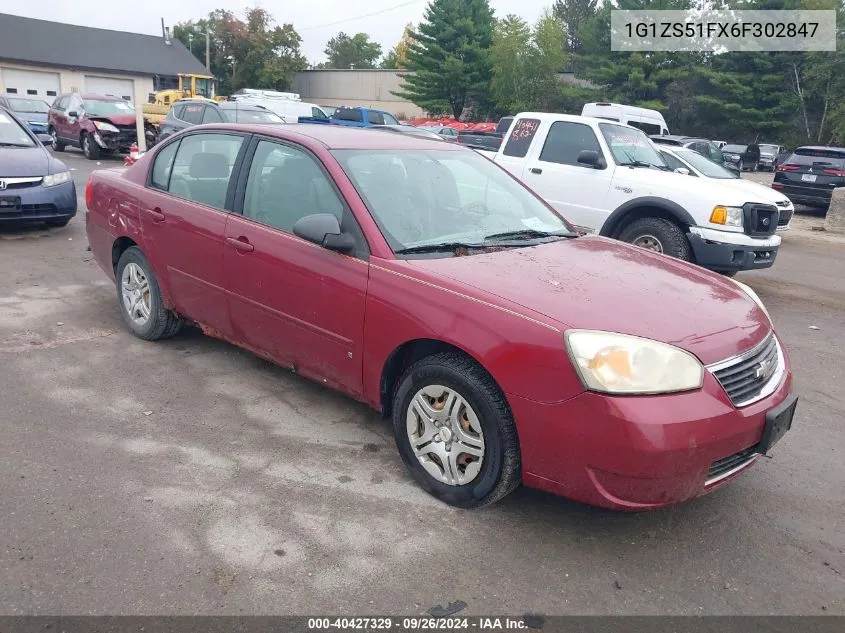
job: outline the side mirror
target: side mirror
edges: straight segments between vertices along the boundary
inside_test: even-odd
[[[606,164],[602,156],[600,156],[599,152],[592,150],[582,150],[577,157],[577,162],[580,164],[591,167],[595,169],[600,169],[605,168]]]
[[[689,169],[688,169],[684,167],[674,169],[675,173],[678,173],[684,175],[689,175],[690,173]]]
[[[294,225],[293,230],[294,234],[304,239],[322,246],[330,250],[347,253],[353,251],[356,245],[354,237],[347,233],[342,233],[337,217],[331,214],[312,214],[299,219]]]
[[[71,111],[67,113],[67,116],[70,118],[75,118],[78,116],[78,112],[76,111]]]
[[[53,146],[53,140],[52,136],[47,134],[40,133],[35,135],[40,142],[46,146]]]

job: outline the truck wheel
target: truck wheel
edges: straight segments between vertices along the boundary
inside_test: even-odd
[[[619,235],[619,239],[645,249],[664,254],[686,261],[693,261],[691,246],[683,230],[676,224],[663,218],[648,217],[637,220],[625,227]]]
[[[85,157],[91,160],[97,160],[100,156],[100,148],[89,134],[83,132],[81,139],[81,146]]]

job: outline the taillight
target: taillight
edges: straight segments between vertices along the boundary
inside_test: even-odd
[[[777,166],[777,171],[785,172],[786,171],[793,171],[799,169],[799,165],[789,164],[783,164]]]
[[[775,182],[773,182],[771,186],[775,189],[781,189],[785,186],[783,184]]]
[[[823,171],[823,173],[827,175],[831,175],[839,177],[845,177],[845,170],[835,169],[828,169]]]
[[[90,211],[92,207],[93,197],[93,191],[92,180],[90,176],[86,186],[85,196],[86,208]]]

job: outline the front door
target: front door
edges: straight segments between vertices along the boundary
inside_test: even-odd
[[[362,341],[366,293],[369,271],[367,246],[362,234],[331,180],[316,158],[302,148],[267,140],[256,142],[249,172],[245,172],[245,193],[236,206],[242,213],[229,215],[225,233],[224,270],[235,336],[254,350],[268,354],[277,362],[321,382],[354,394],[362,390]],[[354,234],[359,244],[355,253],[346,256],[294,236],[293,225],[302,217],[316,213],[330,213],[337,216],[344,231]]]
[[[592,127],[581,123],[565,121],[555,121],[550,127],[544,143],[535,143],[530,150],[522,177],[523,182],[534,190],[557,209],[571,223],[591,231],[599,231],[610,212],[606,207],[606,196],[612,180],[613,168],[608,165]],[[605,161],[604,168],[596,168],[576,162],[580,152],[586,150],[596,151]]]
[[[240,153],[245,147],[245,137],[237,134],[199,133],[185,136],[171,143],[157,153],[151,174],[150,193],[141,202],[142,229],[155,269],[169,289],[176,311],[227,336],[232,334],[223,276],[223,243],[231,177]]]

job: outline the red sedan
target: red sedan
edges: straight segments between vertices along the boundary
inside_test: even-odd
[[[95,171],[87,187],[87,232],[92,251],[103,270],[116,281],[117,298],[126,326],[139,338],[153,340],[173,336],[185,322],[366,403],[392,419],[398,450],[420,486],[452,506],[475,507],[498,501],[521,483],[589,503],[623,510],[655,508],[689,499],[722,485],[770,450],[790,427],[796,404],[789,361],[762,303],[749,287],[683,262],[600,237],[581,237],[550,207],[496,164],[463,147],[402,135],[332,126],[304,125],[265,127],[199,126],[168,139],[127,169]]]

